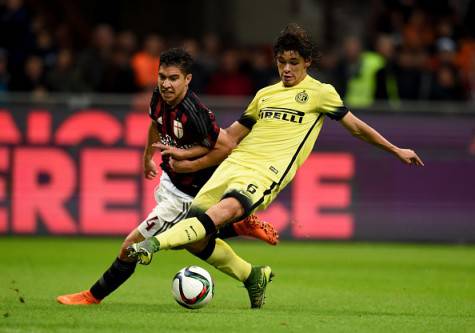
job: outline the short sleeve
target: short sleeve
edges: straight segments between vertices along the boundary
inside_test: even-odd
[[[322,94],[320,112],[324,113],[330,118],[334,120],[339,120],[343,118],[346,114],[348,110],[344,105],[339,95],[333,86],[328,84],[323,85],[325,88]]]
[[[256,94],[256,95],[238,120],[239,123],[249,129],[252,129],[253,125],[255,124],[257,120],[258,110],[258,94]]]

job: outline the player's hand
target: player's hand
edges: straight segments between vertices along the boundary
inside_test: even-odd
[[[158,148],[161,152],[162,156],[168,156],[176,160],[181,160],[186,159],[186,150],[168,145],[163,144],[158,142],[151,145],[156,148]]]
[[[198,170],[195,170],[193,162],[188,160],[176,160],[172,158],[170,158],[169,164],[171,169],[175,172],[178,173],[189,173],[197,171]]]
[[[422,161],[414,151],[410,149],[398,149],[396,152],[397,157],[404,163],[419,166],[424,166],[424,164]]]
[[[151,237],[141,242],[133,244],[127,247],[127,256],[130,258],[136,259],[139,263],[143,265],[147,265],[151,262],[153,257],[153,253],[159,250],[159,242],[155,237]]]
[[[157,175],[157,170],[156,163],[151,159],[149,160],[145,160],[144,163],[144,177],[148,179],[152,179],[156,177]]]

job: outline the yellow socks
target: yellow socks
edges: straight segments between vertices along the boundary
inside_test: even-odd
[[[198,218],[194,217],[180,221],[171,228],[162,233],[155,236],[159,243],[159,249],[164,250],[188,244],[203,239],[206,235],[206,230],[205,228]]]
[[[238,256],[227,243],[217,237],[216,244],[214,250],[211,255],[206,261],[224,273],[242,282],[246,280],[250,274],[252,268],[251,264],[247,262]]]
[[[183,220],[175,225],[171,228],[155,237],[159,243],[159,250],[164,250],[181,246],[195,242],[204,238],[208,235],[216,232],[216,229],[210,218],[206,215],[197,218],[195,217]],[[227,243],[217,237],[215,246],[213,251],[206,261],[207,262],[226,274],[242,282],[244,282],[249,276],[252,268],[251,264],[247,262],[238,256]]]

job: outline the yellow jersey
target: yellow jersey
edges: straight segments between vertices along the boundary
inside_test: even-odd
[[[269,177],[281,189],[287,185],[293,178],[297,170],[310,154],[321,129],[326,114],[333,119],[339,120],[348,112],[340,97],[332,85],[322,83],[308,75],[298,84],[291,87],[286,87],[280,82],[259,90],[238,122],[252,130],[248,134],[230,154],[228,161],[254,170]]]

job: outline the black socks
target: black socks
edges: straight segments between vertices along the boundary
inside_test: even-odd
[[[127,262],[117,258],[102,276],[90,289],[93,296],[98,299],[101,300],[107,296],[114,291],[130,277],[133,273],[138,262]]]
[[[233,226],[233,223],[228,223],[226,224],[220,228],[217,234],[217,237],[224,239],[230,238],[238,236],[238,235]]]

